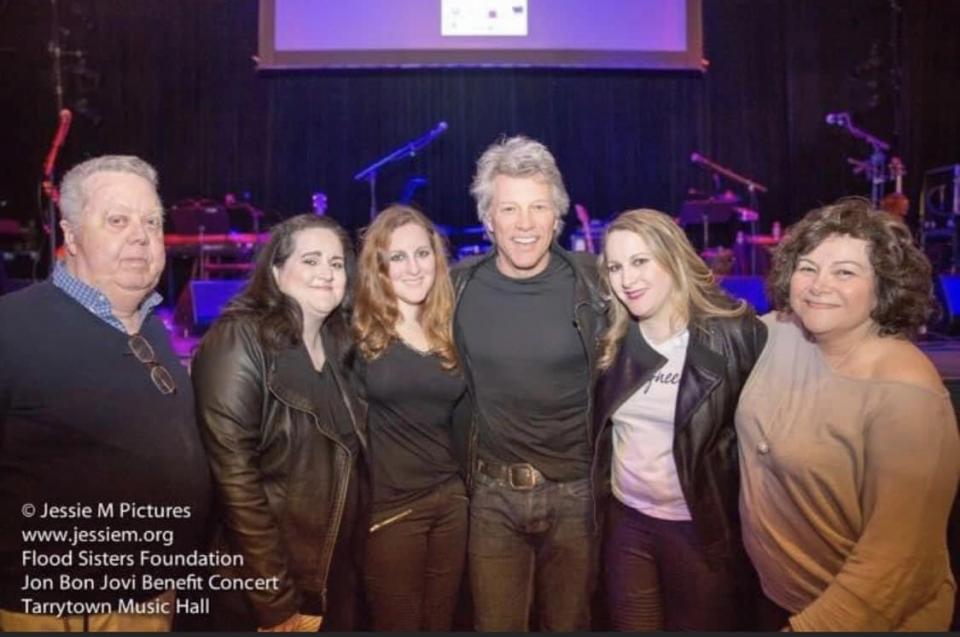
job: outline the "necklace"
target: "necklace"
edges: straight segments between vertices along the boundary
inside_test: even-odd
[[[873,334],[867,334],[845,352],[835,364],[831,364],[825,355],[823,356],[825,364],[834,372],[838,372],[842,367],[860,347],[864,343],[872,339]]]

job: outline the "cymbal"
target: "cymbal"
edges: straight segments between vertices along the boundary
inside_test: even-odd
[[[724,192],[717,195],[712,195],[705,197],[692,197],[687,199],[682,203],[707,204],[735,204],[741,201],[740,197],[730,190]]]
[[[734,209],[738,214],[741,222],[751,222],[758,221],[760,217],[759,213],[757,211],[747,207],[734,207]]]

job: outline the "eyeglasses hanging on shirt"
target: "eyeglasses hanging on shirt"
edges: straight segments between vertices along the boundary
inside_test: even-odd
[[[130,351],[135,357],[149,369],[150,377],[154,385],[162,394],[167,395],[174,393],[176,389],[175,381],[169,371],[157,361],[155,353],[149,342],[141,334],[134,334],[129,337],[127,344]]]

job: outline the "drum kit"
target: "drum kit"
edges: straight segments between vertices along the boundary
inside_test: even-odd
[[[746,187],[749,201],[745,202],[730,190],[704,196],[691,189],[689,198],[683,202],[676,220],[684,229],[692,244],[714,273],[718,275],[763,275],[769,270],[770,252],[780,242],[780,222],[774,221],[770,235],[759,234],[758,227],[761,218],[757,195],[768,191],[766,187],[723,166],[698,153],[693,153],[690,161],[711,171],[719,184],[720,176]],[[570,248],[575,251],[598,252],[602,247],[602,240],[605,224],[589,217],[585,207],[577,203],[575,209],[581,226],[570,235]]]
[[[720,195],[685,200],[676,221],[683,227],[703,259],[717,275],[730,275],[765,274],[769,267],[770,252],[780,241],[780,222],[773,223],[773,234],[765,235],[756,233],[756,227],[761,215],[753,208],[742,205],[740,199],[728,190]],[[576,203],[574,207],[579,223],[570,233],[568,246],[572,251],[600,253],[607,223],[590,217],[586,207]],[[440,228],[453,246],[455,260],[485,253],[492,247],[482,224],[458,229]]]
[[[720,194],[702,198],[688,199],[682,203],[677,221],[684,229],[706,263],[717,275],[764,275],[769,268],[770,252],[779,242],[779,222],[774,222],[774,234],[764,235],[758,233],[759,213],[754,207],[742,205],[741,199],[729,190]]]

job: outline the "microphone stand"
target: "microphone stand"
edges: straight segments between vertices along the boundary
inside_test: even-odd
[[[765,193],[769,190],[763,185],[715,162],[695,151],[690,158],[691,162],[704,167],[713,172],[716,180],[717,175],[723,176],[746,187],[749,199],[751,211],[756,212],[759,218],[759,206],[758,193]],[[756,243],[750,243],[750,275],[756,274]],[[757,228],[757,218],[751,218],[749,222],[751,235],[755,237]]]
[[[718,164],[706,157],[694,151],[691,155],[690,161],[694,163],[705,167],[710,170],[736,182],[746,187],[753,194],[755,190],[761,193],[765,193],[769,190],[763,185],[737,173],[730,169]]]
[[[872,148],[872,152],[867,161],[848,159],[848,162],[855,166],[854,173],[864,172],[871,183],[871,201],[874,208],[878,208],[883,195],[884,183],[886,179],[885,167],[886,161],[885,152],[890,150],[890,144],[855,126],[849,113],[844,112],[828,115],[827,123],[834,123],[841,126],[854,137],[868,143]]]
[[[420,137],[410,141],[397,148],[353,176],[356,181],[368,181],[370,196],[370,221],[374,219],[377,214],[376,191],[376,180],[379,169],[388,164],[406,158],[413,158],[421,150],[428,145],[448,128],[446,121],[440,121],[436,127]]]

